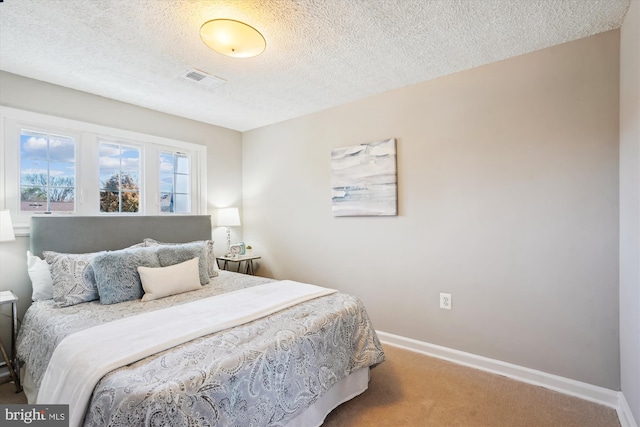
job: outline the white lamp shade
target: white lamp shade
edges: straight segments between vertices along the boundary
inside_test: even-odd
[[[217,219],[217,226],[224,226],[228,227],[235,226],[240,226],[241,224],[239,214],[239,209],[234,207],[230,208],[223,208],[218,210]]]
[[[13,226],[9,210],[0,210],[0,242],[15,241],[15,236]]]

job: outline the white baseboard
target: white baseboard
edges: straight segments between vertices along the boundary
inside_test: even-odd
[[[620,405],[616,408],[621,427],[638,427],[638,425],[634,419],[633,415],[626,399],[623,393],[620,393]]]
[[[376,331],[382,343],[402,348],[462,365],[514,379],[519,381],[546,388],[616,409],[622,427],[638,427],[623,394],[620,392],[524,367],[485,357],[388,333]]]

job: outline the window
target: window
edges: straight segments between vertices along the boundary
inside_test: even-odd
[[[140,148],[129,146],[113,142],[101,142],[99,146],[100,203],[100,213],[123,213],[121,212],[135,213],[140,211]]]
[[[39,213],[90,215],[149,215],[206,214],[206,146],[32,112],[0,106],[0,208],[10,209],[18,232],[27,233],[30,216]]]
[[[186,213],[190,212],[190,190],[189,157],[183,153],[160,152],[160,190],[161,194],[160,201],[161,212],[169,212]]]
[[[75,212],[75,168],[75,151],[76,145],[73,137],[41,133],[22,129],[20,133],[20,211],[27,212]]]

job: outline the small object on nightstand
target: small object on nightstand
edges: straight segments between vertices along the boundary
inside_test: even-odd
[[[245,274],[254,275],[254,271],[253,260],[260,259],[260,256],[244,256],[233,255],[229,256],[217,257],[217,261],[223,261],[222,266],[219,268],[226,270],[228,262],[237,262],[238,266],[236,272]],[[244,273],[242,270],[242,265],[243,261],[245,264]]]
[[[235,258],[246,255],[245,254],[245,247],[243,242],[238,242],[240,243],[231,244],[229,248],[229,254],[226,255],[231,255]]]
[[[17,392],[23,391],[20,382],[20,372],[16,349],[17,323],[17,305],[18,297],[11,291],[0,291],[0,305],[8,304],[12,304],[12,313],[11,358],[9,358],[1,338],[0,339],[0,350],[9,370],[10,375],[13,380],[16,387]]]

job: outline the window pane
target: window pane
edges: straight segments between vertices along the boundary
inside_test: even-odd
[[[119,193],[116,191],[100,191],[100,212],[120,212],[120,208]]]
[[[139,212],[139,192],[131,192],[125,191],[121,192],[115,191],[100,191],[100,211],[104,213],[118,213],[120,212],[135,213]]]
[[[126,212],[131,213],[139,212],[139,192],[134,192],[124,191],[121,193],[122,199],[122,212]]]
[[[140,170],[140,149],[123,146],[122,149],[122,168]]]
[[[75,192],[76,176],[75,153],[75,141],[72,137],[21,130],[20,135],[20,175],[21,211],[33,212],[38,211],[75,211]]]
[[[117,170],[111,169],[100,169],[100,189],[106,190],[117,191],[119,188],[119,174]]]
[[[46,186],[48,183],[48,163],[46,159],[28,158],[22,157],[20,161],[21,165],[21,172],[20,181],[22,185],[39,185]]]
[[[191,212],[190,199],[190,185],[191,179],[190,175],[189,156],[181,153],[174,153],[162,152],[160,155],[160,181],[161,203],[161,212],[171,213],[169,212],[187,213]]]
[[[75,203],[75,192],[73,187],[49,187],[49,205],[51,211],[75,211],[74,201]]]
[[[176,183],[176,187],[175,189],[176,193],[188,194],[189,192],[189,186],[190,182],[189,177],[188,175],[176,175],[175,178]]]
[[[99,166],[101,170],[116,170],[120,168],[120,151],[119,147],[111,144],[100,144],[99,155]]]
[[[173,212],[173,197],[171,193],[161,193],[160,203],[161,211],[161,212],[166,213]]]
[[[139,212],[140,152],[139,148],[112,142],[101,141],[99,150],[100,156],[99,160],[100,168],[99,174],[100,178],[100,211],[108,213],[129,212]]]
[[[49,164],[49,168],[50,186],[60,186],[75,187],[75,164],[66,162],[57,162],[51,161]]]
[[[181,213],[186,213],[190,212],[190,199],[188,195],[180,194],[176,194],[175,197],[175,208],[174,212]]]
[[[189,161],[187,156],[183,155],[176,155],[176,173],[183,174],[189,174]]]
[[[46,187],[26,186],[21,186],[21,211],[38,212],[42,212],[46,211],[47,200],[47,196]]]
[[[75,162],[75,144],[73,139],[67,137],[55,136],[50,136],[49,141],[49,156],[50,160],[60,161],[67,162]]]
[[[101,179],[101,189],[113,191],[118,191],[120,188],[120,176],[119,171],[111,171],[104,173],[101,170],[101,177],[103,176],[105,177],[104,181]]]
[[[173,192],[174,188],[173,185],[173,181],[174,177],[173,174],[161,173],[160,178],[160,191],[164,193],[169,193]]]
[[[116,157],[116,159],[119,155],[120,150],[119,145],[115,144],[110,144],[105,142],[101,142],[99,148],[99,154],[101,162],[103,158],[112,157]]]
[[[164,152],[160,154],[160,169],[161,173],[164,172],[168,172],[173,174],[175,169],[174,166],[174,155],[170,153],[166,153]]]
[[[48,158],[48,144],[47,135],[25,131],[21,131],[20,146],[20,157],[23,158],[29,158],[27,157],[46,159]]]
[[[121,176],[121,181],[123,186],[122,190],[131,189],[139,189],[139,185],[140,181],[139,177],[140,175],[137,170],[123,170]]]
[[[120,175],[120,185],[121,185],[120,189],[123,190],[133,190],[138,191],[139,187],[136,178],[132,175],[126,172],[122,172]]]

